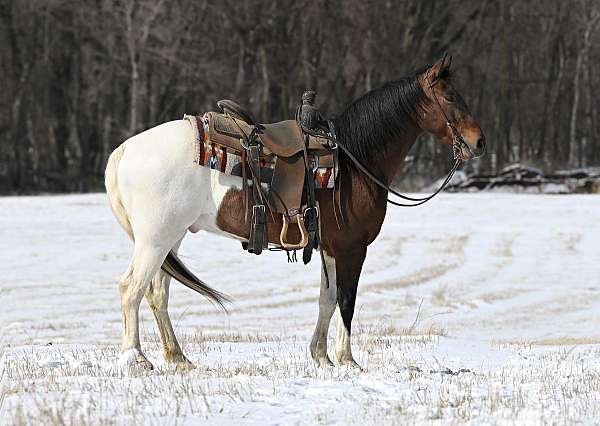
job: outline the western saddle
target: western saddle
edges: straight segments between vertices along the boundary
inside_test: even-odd
[[[319,216],[315,199],[314,173],[318,167],[332,167],[335,175],[337,168],[337,153],[335,145],[324,131],[324,121],[314,105],[315,91],[306,91],[302,97],[302,102],[296,114],[296,120],[288,120],[267,124],[260,124],[246,111],[232,100],[222,100],[217,103],[222,113],[208,112],[208,137],[211,141],[241,154],[240,170],[236,172],[243,177],[244,193],[248,187],[252,190],[253,203],[250,235],[247,243],[243,243],[244,249],[257,255],[268,247],[266,209],[282,215],[283,223],[279,241],[281,248],[289,252],[304,248],[303,259],[305,264],[310,261],[312,250],[318,247],[318,222]],[[300,241],[290,242],[287,235],[290,224],[297,224],[300,232]],[[248,217],[248,196],[246,196],[246,217]],[[263,166],[274,163],[272,169]]]

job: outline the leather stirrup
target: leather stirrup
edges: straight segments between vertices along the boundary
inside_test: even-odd
[[[297,223],[301,236],[300,241],[296,244],[286,241],[287,237],[288,228],[289,228],[290,219],[287,215],[283,214],[283,224],[282,229],[280,235],[280,242],[282,247],[287,250],[298,250],[304,248],[308,244],[309,240],[309,235],[304,223],[303,214],[299,213],[292,218],[292,223]]]

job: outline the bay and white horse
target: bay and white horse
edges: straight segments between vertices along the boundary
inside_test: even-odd
[[[145,296],[152,310],[162,341],[165,359],[184,369],[193,367],[180,348],[167,310],[171,276],[221,305],[226,297],[205,284],[186,269],[176,256],[181,241],[188,232],[203,230],[243,240],[249,236],[249,224],[244,219],[242,179],[199,166],[193,162],[197,146],[195,129],[188,120],[178,120],[159,125],[125,141],[110,155],[105,176],[106,189],[114,215],[135,244],[131,263],[119,281],[123,324],[121,362],[151,369],[152,365],[142,353],[139,336],[138,311],[141,300]],[[428,132],[442,143],[453,145],[459,132],[461,140],[460,156],[465,159],[481,155],[485,149],[484,135],[450,81],[450,58],[445,57],[432,66],[371,91],[352,103],[334,120],[338,139],[373,173],[388,184],[392,182],[419,133]],[[340,364],[357,365],[352,355],[350,339],[357,287],[368,245],[377,237],[386,213],[387,191],[376,185],[342,153],[336,193],[343,219],[339,229],[334,215],[331,189],[318,190],[316,196],[321,211],[321,243],[329,280],[322,277],[317,324],[310,347],[312,357],[321,366],[332,365],[327,353],[327,334],[331,318],[337,305],[341,315],[337,333],[336,358]],[[277,244],[282,222],[278,219],[268,225],[270,243]]]

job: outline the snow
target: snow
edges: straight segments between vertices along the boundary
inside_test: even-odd
[[[119,367],[121,322],[117,279],[127,266],[132,246],[112,216],[103,194],[0,198],[0,414],[0,424],[383,424],[541,424],[600,423],[600,245],[600,195],[444,194],[423,206],[412,209],[390,208],[381,235],[370,248],[359,287],[353,330],[353,352],[363,371],[345,367],[317,368],[307,349],[317,317],[319,286],[319,256],[310,265],[288,264],[283,253],[266,253],[258,257],[242,252],[239,242],[204,233],[187,236],[181,250],[183,260],[200,278],[234,298],[227,315],[185,287],[173,283],[169,310],[185,353],[198,368],[182,374],[163,361],[160,342],[145,302],[141,311],[142,348],[156,368],[153,372],[133,371]],[[335,318],[330,329],[330,358],[334,358]]]

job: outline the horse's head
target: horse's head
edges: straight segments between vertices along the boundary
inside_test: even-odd
[[[453,146],[457,155],[463,160],[479,157],[485,153],[485,136],[469,110],[464,100],[453,86],[450,76],[451,56],[446,56],[418,76],[419,82],[429,102],[423,107],[420,119],[420,125],[423,130],[431,134],[444,143]]]

